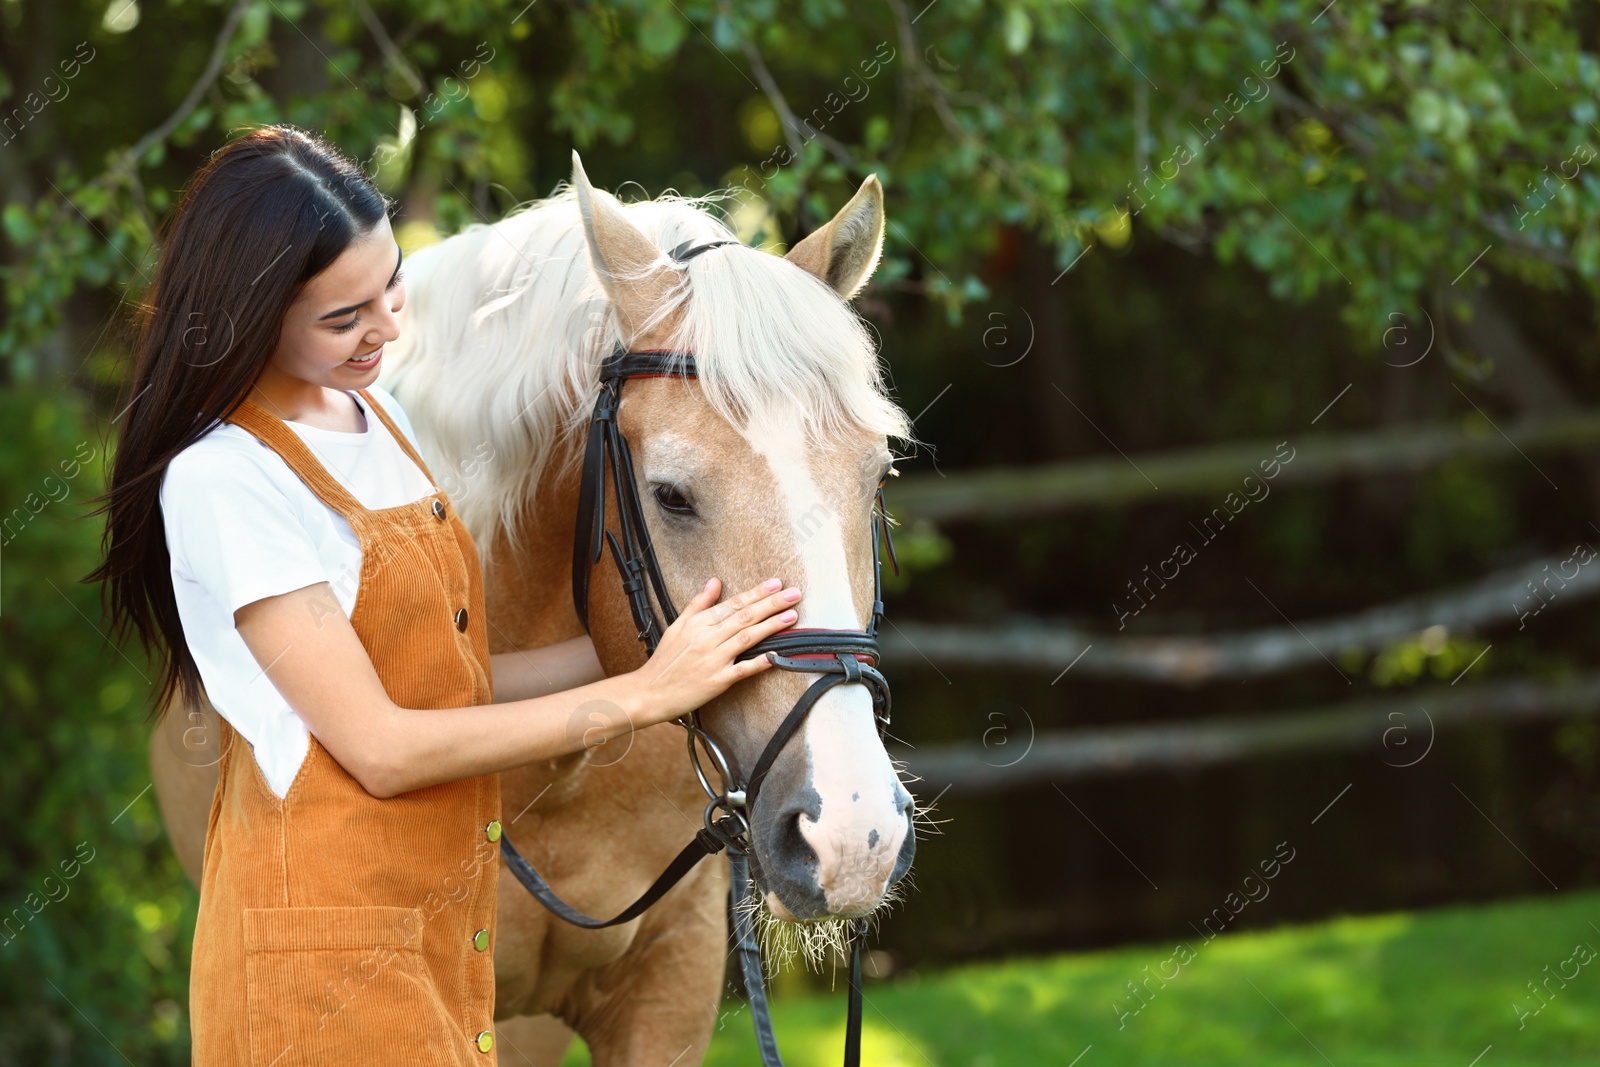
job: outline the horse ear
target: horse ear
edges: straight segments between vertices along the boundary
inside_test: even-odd
[[[663,253],[627,216],[622,205],[611,194],[594,188],[587,177],[578,154],[574,150],[572,184],[575,188],[591,262],[617,312],[628,341],[638,341],[638,332],[652,318],[660,295],[661,276],[656,268]]]
[[[865,284],[875,268],[882,250],[885,221],[882,187],[875,175],[869,175],[849,202],[824,226],[797,244],[784,258],[829,284],[845,301],[853,298]]]

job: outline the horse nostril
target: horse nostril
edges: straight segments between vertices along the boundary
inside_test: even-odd
[[[914,860],[917,838],[912,811],[905,811],[906,831],[888,881],[889,886],[898,884],[909,872]]]
[[[801,820],[805,814],[802,810],[785,813],[778,828],[776,852],[787,859],[803,857],[812,850],[804,835],[801,825]]]
[[[813,825],[820,814],[820,798],[809,789],[799,797],[791,799],[773,812],[770,821],[764,818],[753,837],[768,891],[775,891],[786,907],[801,921],[826,915],[828,911],[822,881],[829,875],[822,867],[823,861],[806,834],[807,818]]]
[[[787,804],[774,813],[773,820],[759,836],[765,839],[769,865],[791,880],[809,882],[819,873],[820,860],[817,851],[806,832],[807,824],[814,825],[820,816],[820,798],[808,790],[809,794]]]
[[[914,813],[914,797],[902,786],[897,783],[895,787],[895,805],[898,813],[909,818]]]

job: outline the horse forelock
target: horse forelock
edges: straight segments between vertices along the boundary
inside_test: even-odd
[[[569,187],[550,198],[529,203],[495,223],[476,225],[407,257],[407,302],[402,336],[389,348],[380,380],[411,416],[427,460],[485,554],[507,533],[515,545],[535,494],[550,480],[572,473],[597,387],[599,363],[622,339],[618,318],[590,261],[576,199]],[[832,436],[847,428],[910,441],[911,422],[888,394],[873,336],[855,312],[821,281],[777,255],[741,245],[725,245],[678,264],[666,252],[678,246],[732,238],[732,231],[711,213],[723,197],[663,197],[623,205],[630,219],[662,250],[660,302],[649,317],[662,325],[661,346],[694,353],[704,397],[715,412],[738,428],[776,408],[797,413],[805,432]]]

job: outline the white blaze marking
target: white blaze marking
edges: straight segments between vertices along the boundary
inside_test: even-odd
[[[860,685],[839,685],[827,691],[809,713],[803,732],[810,764],[810,779],[821,800],[821,818],[814,824],[803,815],[800,829],[819,857],[818,876],[832,910],[858,910],[877,904],[905,836],[905,820],[895,805],[897,779],[878,738],[868,689]],[[803,427],[797,412],[787,410],[751,427],[746,435],[754,451],[768,460],[793,534],[798,566],[782,577],[804,591],[794,626],[862,630],[849,577],[840,517],[824,502],[810,467]]]
[[[795,626],[847,629],[860,629],[848,577],[844,544],[838,516],[824,502],[808,465],[804,431],[797,412],[787,411],[772,417],[758,428],[753,424],[748,435],[753,451],[767,458],[788,514],[799,564],[797,574],[785,576],[789,583],[799,586],[804,592]]]

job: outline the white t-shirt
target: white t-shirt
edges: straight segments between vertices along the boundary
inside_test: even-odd
[[[159,494],[178,613],[207,694],[221,716],[251,745],[264,777],[277,795],[285,797],[309,749],[308,728],[261,669],[234,625],[234,611],[251,602],[327,581],[348,618],[359,592],[362,551],[349,522],[319,499],[278,454],[243,427],[218,420],[207,433],[175,456],[164,474]],[[366,507],[374,510],[412,502],[438,491],[356,393],[349,392],[367,419],[364,433],[347,433],[287,421],[319,462]],[[413,443],[417,440],[407,417],[388,391],[371,385],[370,392]]]

